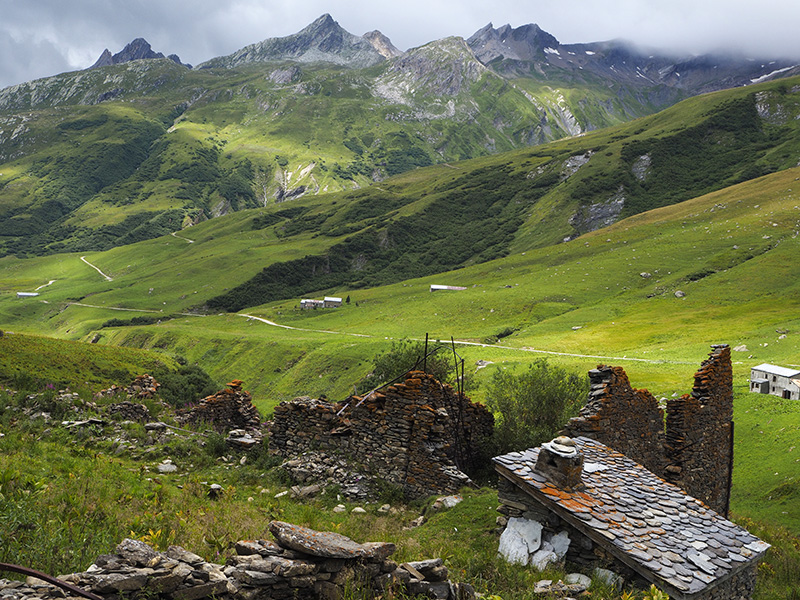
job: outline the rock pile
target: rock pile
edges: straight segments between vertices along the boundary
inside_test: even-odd
[[[236,553],[222,565],[205,562],[201,557],[177,546],[172,546],[165,552],[158,552],[143,542],[127,539],[118,545],[114,555],[100,555],[86,572],[61,576],[61,580],[106,598],[145,597],[178,600],[198,600],[211,597],[221,600],[335,600],[341,598],[347,586],[357,586],[375,597],[390,589],[413,595],[423,595],[440,600],[473,600],[476,594],[470,585],[448,581],[448,571],[441,559],[398,564],[388,558],[396,551],[394,544],[381,542],[360,544],[340,534],[316,531],[274,520],[269,526],[275,540],[240,541],[235,546]],[[7,600],[32,600],[56,598],[78,599],[74,592],[67,592],[30,577],[27,582],[0,580],[0,598]]]
[[[237,379],[227,384],[229,389],[222,390],[201,400],[197,406],[186,411],[179,413],[176,418],[179,422],[194,424],[207,423],[220,433],[235,429],[259,429],[261,424],[261,417],[257,409],[252,403],[252,397],[249,392],[242,390],[242,381]]]
[[[118,420],[134,421],[136,422],[145,423],[151,420],[151,415],[149,410],[145,405],[126,400],[122,402],[116,403],[109,405],[105,408],[105,412],[110,416]]]
[[[483,405],[475,403],[424,372],[414,371],[407,374],[405,382],[392,385],[364,397],[353,396],[348,402],[335,404],[305,397],[282,403],[275,408],[272,429],[271,446],[284,456],[292,457],[313,449],[323,449],[358,458],[361,469],[402,488],[408,498],[418,498],[441,493],[453,493],[472,482],[467,474],[480,464],[485,457],[483,453],[493,432],[493,416]]]
[[[135,377],[131,384],[126,387],[119,386],[115,384],[106,389],[99,391],[95,396],[96,399],[111,398],[124,394],[128,400],[134,399],[139,400],[154,398],[158,392],[160,385],[153,377],[147,374],[143,374]]]

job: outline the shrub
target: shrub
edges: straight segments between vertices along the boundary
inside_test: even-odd
[[[550,365],[546,359],[538,359],[520,374],[498,368],[490,380],[487,393],[487,404],[495,415],[495,435],[500,453],[534,447],[551,438],[582,405],[589,390],[588,379],[554,365]]]
[[[416,369],[422,370],[424,365],[426,371],[440,381],[454,381],[457,376],[451,350],[443,346],[429,346],[429,352],[434,351],[424,361],[425,347],[424,342],[403,339],[392,343],[391,347],[376,357],[372,371],[358,383],[357,387],[358,393],[364,393],[389,382],[411,370]]]
[[[165,368],[154,371],[153,376],[161,385],[159,392],[161,398],[175,407],[182,407],[215,393],[219,388],[216,382],[198,365],[180,366],[177,371],[170,371]]]

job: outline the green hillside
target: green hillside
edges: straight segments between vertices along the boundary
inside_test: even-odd
[[[465,42],[450,38],[415,49],[407,56],[413,68],[399,71],[386,64],[360,69],[318,64],[272,63],[190,71],[168,59],[140,61],[51,77],[0,90],[0,254],[39,255],[61,252],[99,250],[149,239],[200,221],[235,211],[309,195],[356,189],[418,167],[496,153],[618,123],[656,111],[678,99],[673,92],[658,102],[637,98],[636,90],[607,89],[601,80],[576,80],[543,85],[532,80],[503,78],[477,62]]]
[[[301,393],[346,395],[390,338],[435,336],[491,345],[462,349],[472,359],[524,362],[538,355],[523,348],[556,352],[555,359],[586,369],[598,361],[632,356],[647,385],[663,386],[665,395],[684,389],[687,373],[713,341],[749,346],[741,362],[798,362],[791,335],[778,341],[775,329],[791,331],[797,295],[790,272],[798,224],[795,192],[800,140],[796,134],[798,83],[790,80],[693,98],[654,116],[593,134],[509,153],[410,171],[364,189],[304,197],[201,222],[176,234],[93,252],[64,252],[36,258],[0,258],[0,328],[86,341],[162,349],[198,363],[219,380],[245,379],[266,411],[280,399]],[[299,311],[299,298],[326,294],[352,298],[340,310]],[[100,105],[108,113],[100,128],[126,122],[134,108]],[[465,292],[431,294],[428,290],[434,282],[465,286]],[[610,205],[621,219],[629,212],[640,213],[600,230]],[[295,329],[281,328],[236,314],[252,314]],[[16,292],[35,292],[41,297],[17,299]],[[748,181],[756,172],[777,172]],[[160,233],[152,222],[141,229]]]

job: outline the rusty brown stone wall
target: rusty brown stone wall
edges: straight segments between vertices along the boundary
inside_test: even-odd
[[[732,371],[730,348],[726,346],[715,346],[707,359],[695,375],[695,382],[691,394],[669,400],[667,406],[665,451],[667,464],[663,477],[703,501],[720,514],[726,515],[728,510],[732,462],[733,410]]]
[[[601,365],[589,372],[591,387],[588,401],[578,417],[572,419],[565,427],[565,434],[574,437],[582,435],[596,440],[626,455],[703,502],[722,515],[727,515],[732,464],[733,414],[732,373],[730,349],[727,345],[716,345],[696,374],[692,393],[667,401],[666,415],[650,392],[632,388],[623,368]]]
[[[218,392],[201,400],[197,406],[185,411],[180,412],[177,416],[177,420],[182,423],[200,424],[204,423],[209,425],[219,432],[224,433],[232,429],[258,429],[261,424],[261,418],[259,412],[252,403],[252,397],[250,393],[241,389],[240,385],[234,385],[228,384],[229,388]]]
[[[389,386],[365,398],[353,397],[349,403],[332,404],[319,400],[304,398],[282,403],[275,409],[270,441],[271,447],[286,456],[317,448],[336,450],[345,454],[386,481],[402,487],[407,497],[414,498],[441,493],[454,493],[471,481],[464,471],[470,472],[481,459],[493,429],[493,416],[483,405],[475,403],[426,373],[416,371],[408,374],[405,382]]]
[[[599,441],[638,462],[654,473],[661,474],[665,468],[664,445],[664,411],[659,407],[658,402],[649,391],[632,388],[625,372],[621,367],[599,365],[596,369],[589,371],[590,383],[589,397],[579,416],[571,419],[565,428],[566,435],[572,437],[585,436]]]

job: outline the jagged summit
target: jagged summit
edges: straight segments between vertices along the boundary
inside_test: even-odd
[[[383,56],[388,59],[391,59],[403,55],[403,52],[394,46],[388,37],[378,30],[376,30],[365,33],[362,37],[371,43],[372,46]]]
[[[385,56],[366,38],[351,34],[341,27],[327,12],[296,34],[278,38],[270,38],[258,43],[247,46],[229,55],[216,58],[199,65],[199,68],[224,67],[233,67],[251,63],[285,61],[294,61],[304,63],[325,62],[355,68],[361,68],[373,65],[386,60]]]
[[[135,60],[168,58],[178,64],[182,64],[178,55],[172,54],[166,57],[163,53],[153,51],[151,45],[143,38],[136,38],[124,47],[119,53],[112,55],[108,49],[104,50],[98,59],[89,69],[119,64],[129,62]],[[183,65],[190,68],[192,65]]]
[[[491,22],[467,39],[467,43],[481,62],[487,63],[498,58],[526,61],[531,61],[544,57],[547,49],[557,49],[560,45],[558,40],[535,24],[528,24],[513,29],[508,23],[496,30]]]

